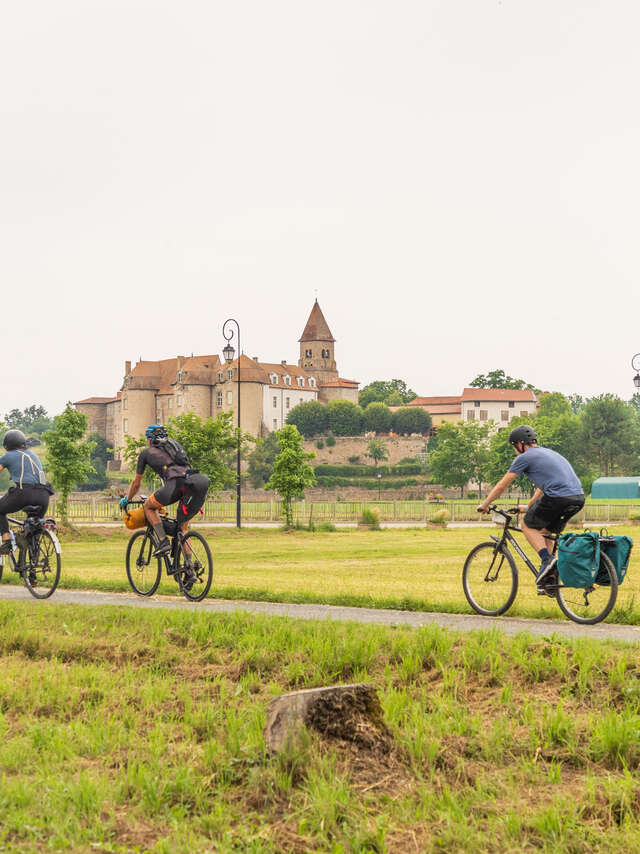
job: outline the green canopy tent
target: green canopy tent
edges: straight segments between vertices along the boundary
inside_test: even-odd
[[[640,475],[633,477],[601,477],[595,480],[592,485],[591,497],[595,499],[624,499],[622,498],[640,499]]]

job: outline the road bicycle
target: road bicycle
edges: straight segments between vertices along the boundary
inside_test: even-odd
[[[519,511],[517,507],[505,510],[492,505],[489,509],[495,522],[504,526],[501,537],[491,535],[491,541],[481,543],[473,548],[466,558],[462,574],[463,589],[468,602],[478,614],[492,616],[504,614],[511,606],[516,598],[518,587],[518,570],[509,546],[518,554],[535,578],[538,570],[518,543],[512,532],[522,530],[512,521]],[[562,612],[571,620],[577,623],[589,625],[595,624],[605,619],[614,607],[618,591],[618,581],[616,571],[609,557],[601,551],[599,570],[595,581],[588,587],[571,587],[562,583],[557,572],[557,550],[559,534],[573,513],[570,508],[558,524],[558,532],[548,537],[554,540],[552,555],[553,563],[545,579],[543,593],[555,599]]]
[[[30,593],[37,599],[45,599],[51,596],[58,586],[61,570],[61,548],[56,532],[56,524],[53,518],[39,518],[43,508],[37,506],[25,506],[26,518],[21,520],[8,516],[8,521],[11,525],[15,546],[9,554],[0,556],[0,580],[7,560],[10,570],[19,574]]]
[[[174,577],[182,594],[191,601],[200,601],[208,594],[213,580],[213,564],[210,548],[202,535],[194,531],[183,533],[177,520],[164,514],[160,515],[166,534],[170,541],[171,547],[168,553],[154,558],[153,553],[157,546],[155,535],[151,525],[147,522],[146,526],[134,532],[128,543],[126,553],[126,570],[128,579],[133,591],[142,596],[151,596],[157,591],[161,578],[163,561],[168,575]],[[127,507],[143,505],[145,498],[140,501],[130,501]]]

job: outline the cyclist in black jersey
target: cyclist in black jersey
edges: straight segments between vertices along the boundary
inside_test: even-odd
[[[159,556],[169,553],[171,543],[166,535],[158,510],[179,501],[177,517],[182,526],[183,533],[188,530],[188,521],[202,508],[208,489],[209,481],[206,476],[190,468],[189,464],[180,464],[165,450],[168,433],[164,426],[155,424],[149,426],[146,431],[147,447],[139,454],[136,469],[136,474],[129,489],[128,496],[120,500],[120,507],[125,508],[139,490],[144,472],[147,466],[163,479],[163,486],[146,499],[144,506],[145,514],[155,533],[157,547],[153,556]]]

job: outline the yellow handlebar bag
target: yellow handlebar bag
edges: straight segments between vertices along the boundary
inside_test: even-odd
[[[144,510],[145,509],[141,506],[130,511],[126,509],[124,519],[125,525],[128,529],[133,530],[138,529],[145,526],[147,522]]]

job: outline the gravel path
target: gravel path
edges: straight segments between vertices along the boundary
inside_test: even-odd
[[[434,623],[458,631],[486,630],[495,627],[511,635],[525,631],[538,636],[560,635],[573,638],[584,637],[633,643],[640,643],[640,627],[602,623],[595,626],[582,626],[563,620],[540,620],[508,617],[490,618],[476,615],[420,612],[313,604],[296,604],[207,599],[199,603],[191,603],[179,597],[158,596],[149,600],[132,594],[66,590],[62,589],[55,592],[50,602],[86,605],[113,605],[156,609],[161,608],[203,610],[210,613],[228,613],[242,611],[257,614],[319,620],[326,619],[395,626],[403,625],[417,627]],[[28,602],[35,608],[46,607],[47,603],[35,600],[23,586],[1,585],[0,600]]]

